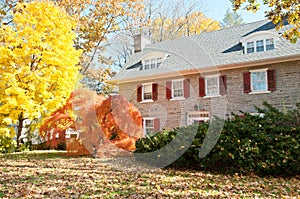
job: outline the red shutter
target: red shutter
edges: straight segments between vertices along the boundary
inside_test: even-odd
[[[268,85],[268,89],[269,91],[273,91],[276,90],[276,70],[274,69],[270,70],[272,69],[268,70],[267,71],[267,75]]]
[[[183,83],[184,85],[184,96],[185,98],[189,98],[190,96],[190,80],[188,79],[184,79]]]
[[[250,93],[251,91],[251,85],[250,72],[244,72],[243,75],[243,79],[244,93]]]
[[[219,89],[220,95],[226,95],[226,77],[224,74],[223,76],[219,76]]]
[[[159,118],[155,118],[154,121],[154,130],[155,132],[160,130],[160,119]]]
[[[168,99],[168,100],[172,98],[172,83],[173,82],[170,81],[166,82],[166,99]]]
[[[158,84],[157,83],[153,83],[152,86],[152,100],[157,101],[158,99]]]
[[[199,95],[200,97],[204,97],[205,95],[205,79],[201,77],[200,79],[199,77]]]
[[[141,85],[137,87],[137,102],[141,102],[142,100],[142,86]]]

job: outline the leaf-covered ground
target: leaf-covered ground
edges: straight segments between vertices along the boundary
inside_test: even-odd
[[[12,155],[0,155],[0,198],[296,198],[300,198],[300,176],[296,176],[292,178],[281,178],[267,177],[263,178],[256,176],[225,175],[213,174],[197,171],[180,171],[169,169],[164,170],[158,169],[141,168],[133,165],[130,158],[99,159],[88,157],[65,157],[63,153],[46,153],[36,152],[34,153],[23,153]]]

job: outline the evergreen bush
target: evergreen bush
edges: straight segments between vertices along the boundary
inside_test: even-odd
[[[166,146],[175,138],[179,136],[178,140],[183,147],[188,147],[184,154],[169,166],[199,169],[221,172],[240,173],[255,173],[261,175],[291,175],[300,174],[300,103],[298,103],[296,109],[287,111],[280,111],[267,103],[263,103],[264,108],[255,107],[260,114],[254,115],[244,113],[243,117],[233,114],[232,117],[224,121],[224,125],[217,142],[208,155],[200,159],[198,155],[203,142],[211,124],[204,123],[175,129],[171,131],[165,130],[150,137],[139,139],[136,143],[136,154],[156,151]],[[157,166],[155,164],[164,160],[164,154],[172,155],[177,153],[179,149],[169,148],[167,153],[159,154],[151,161],[142,159],[142,155],[136,156],[138,160],[146,162],[152,166]],[[198,131],[190,146],[186,146],[189,138],[188,133]],[[222,122],[220,119],[216,118],[213,122]]]

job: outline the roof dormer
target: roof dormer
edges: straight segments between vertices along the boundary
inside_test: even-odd
[[[271,50],[275,49],[276,43],[276,42],[279,38],[278,34],[274,31],[260,31],[248,35],[241,39],[240,42],[241,42],[243,47],[244,47],[244,54],[254,53],[258,52],[262,52]]]
[[[142,66],[141,66],[140,70],[146,70],[156,68],[158,68],[163,61],[167,56],[167,54],[159,52],[151,52],[153,53],[149,53],[144,56],[143,57],[141,61],[142,62]]]

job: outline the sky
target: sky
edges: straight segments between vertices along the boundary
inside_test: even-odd
[[[232,8],[230,0],[203,0],[204,12],[204,14],[208,17],[218,21],[222,21],[222,19],[223,19],[227,9],[230,8],[232,11]],[[265,11],[267,7],[263,5],[262,5],[260,10],[255,13],[254,13],[251,11],[241,10],[240,8],[237,13],[241,15],[245,23],[249,23],[251,22],[258,21],[266,19],[264,16],[265,16],[264,11]]]

